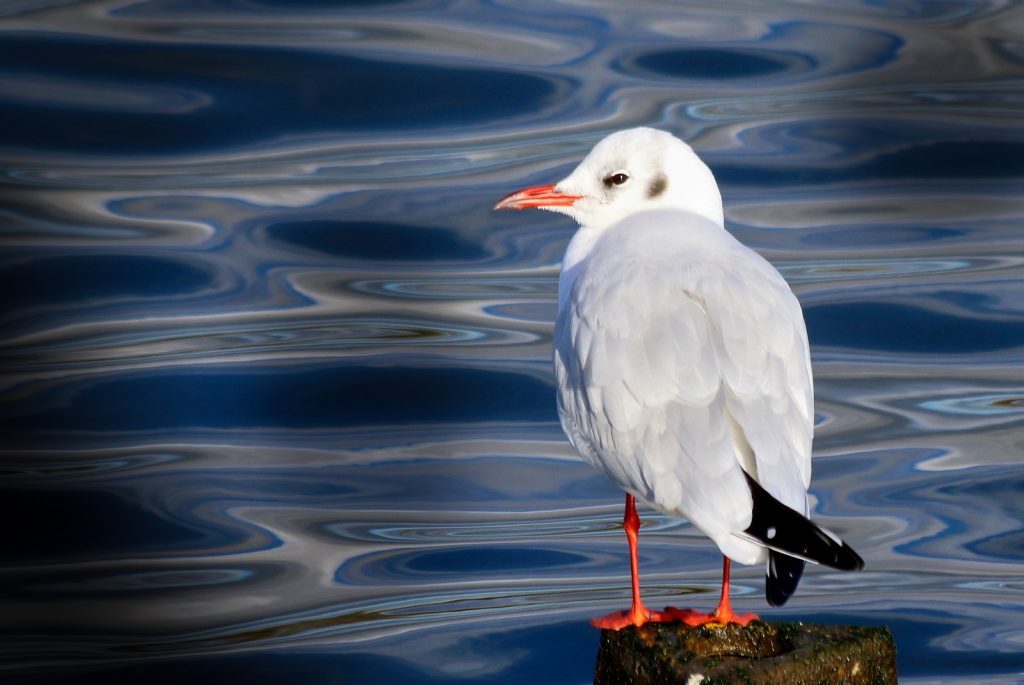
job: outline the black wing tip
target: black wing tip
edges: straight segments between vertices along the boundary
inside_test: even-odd
[[[782,607],[794,593],[801,578],[805,565],[803,560],[770,550],[765,587],[765,594],[767,602],[773,607]]]
[[[858,571],[864,569],[864,561],[848,544],[824,530],[800,513],[779,502],[748,474],[744,473],[752,494],[753,506],[751,525],[743,532],[748,536],[755,539],[770,549],[783,555],[822,564],[843,571]]]
[[[848,571],[860,571],[864,569],[865,563],[858,553],[843,541],[838,555],[837,553],[837,563],[832,567],[839,570]]]

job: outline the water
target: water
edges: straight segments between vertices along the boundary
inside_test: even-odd
[[[2,196],[0,502],[6,534],[0,557],[3,682],[127,682],[582,683],[590,681],[598,636],[585,619],[628,603],[620,492],[573,456],[556,423],[549,355],[558,261],[574,227],[555,214],[490,212],[494,200],[517,187],[560,179],[607,131],[643,124],[668,128],[695,144],[723,185],[728,227],[785,273],[806,308],[816,377],[815,517],[853,543],[869,565],[860,575],[811,568],[794,599],[781,611],[765,607],[760,568],[736,569],[736,605],[769,618],[890,625],[897,639],[902,683],[1016,683],[1024,672],[1024,540],[1022,251],[1024,151],[1024,11],[1003,2],[606,4],[523,2],[181,0],[79,2],[18,0],[0,6]],[[712,545],[687,525],[646,511],[641,565],[650,604],[712,606],[720,562]]]

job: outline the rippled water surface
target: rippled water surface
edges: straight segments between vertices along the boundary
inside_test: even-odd
[[[891,625],[899,646],[901,681],[1015,683],[1024,671],[1024,469],[1024,294],[1024,11],[1002,2],[652,3],[210,0],[18,0],[0,5],[2,389],[0,393],[0,510],[7,534],[0,550],[0,677],[4,682],[583,683],[590,681],[599,635],[585,619],[628,603],[626,548],[619,527],[621,492],[574,456],[557,426],[549,357],[558,263],[574,226],[556,214],[490,212],[496,198],[521,186],[559,180],[603,134],[636,124],[665,127],[693,142],[722,183],[729,230],[775,263],[806,308],[816,380],[815,517],[853,543],[869,566],[853,576],[814,567],[784,610],[765,607],[761,568],[736,569],[736,603],[767,618]],[[688,525],[646,510],[641,562],[650,604],[713,606],[720,572],[716,548]]]

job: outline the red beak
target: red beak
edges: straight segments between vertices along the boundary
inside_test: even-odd
[[[532,187],[517,191],[505,196],[494,206],[494,210],[511,209],[521,209],[541,207],[564,206],[571,206],[582,197],[562,193],[556,190],[554,185],[546,185]]]

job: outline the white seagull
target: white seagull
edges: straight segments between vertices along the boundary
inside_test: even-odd
[[[615,629],[647,622],[681,620],[689,624],[748,622],[757,616],[733,613],[729,601],[730,559],[748,565],[766,562],[766,599],[773,606],[781,606],[794,593],[806,560],[844,570],[861,570],[864,562],[846,543],[807,519],[813,427],[813,389],[807,335],[800,304],[780,274],[763,258],[725,231],[720,191],[711,172],[686,143],[661,130],[637,128],[610,134],[560,183],[519,190],[501,199],[494,209],[542,208],[566,214],[580,223],[562,261],[554,339],[554,362],[560,423],[577,452],[626,490],[624,525],[629,543],[632,577],[632,608],[591,621],[597,627]],[[661,612],[645,609],[639,594],[635,497],[670,515],[686,518],[717,543],[724,557],[721,600],[712,614],[668,608]]]

